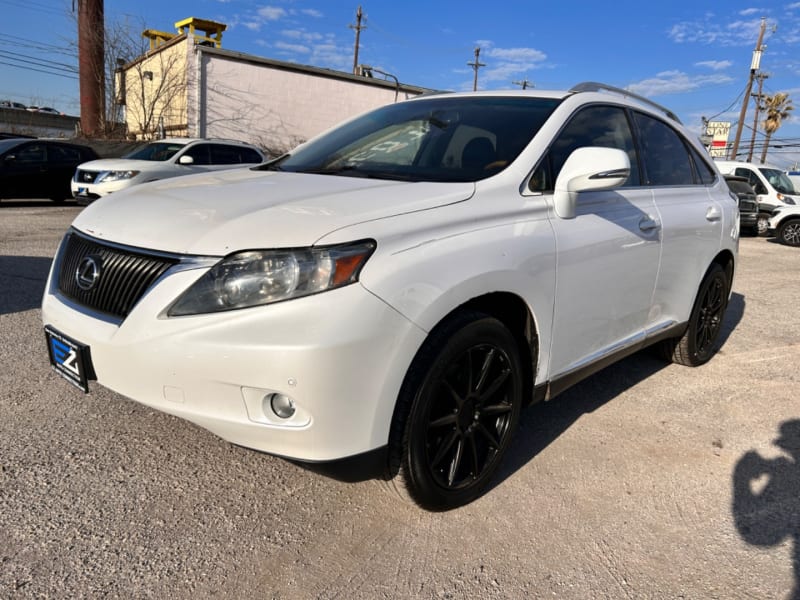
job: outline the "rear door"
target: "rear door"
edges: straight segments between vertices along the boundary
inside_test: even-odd
[[[651,187],[662,228],[662,247],[661,266],[655,293],[653,310],[647,328],[656,329],[687,320],[702,278],[720,247],[723,231],[725,212],[720,203],[720,196],[734,203],[729,194],[710,193],[713,186],[727,186],[694,147],[674,128],[666,122],[635,111],[634,118],[637,127],[646,184]]]

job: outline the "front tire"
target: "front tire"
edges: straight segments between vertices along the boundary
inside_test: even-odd
[[[519,421],[523,392],[522,366],[516,341],[507,328],[499,321],[482,313],[464,311],[448,319],[433,331],[414,359],[401,389],[390,439],[390,480],[397,491],[423,507],[433,510],[444,510],[463,505],[475,499],[485,491],[512,439]]]
[[[723,268],[715,262],[707,272],[702,282],[691,314],[686,332],[679,338],[666,341],[663,346],[667,360],[686,366],[698,366],[708,362],[715,352],[715,346],[720,334],[725,311],[727,307],[729,291],[728,278]]]
[[[782,222],[778,229],[777,234],[778,240],[783,244],[790,246],[800,246],[800,219],[792,219]]]

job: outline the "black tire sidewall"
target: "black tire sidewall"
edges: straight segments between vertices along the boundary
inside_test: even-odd
[[[470,502],[484,492],[510,444],[518,424],[521,410],[523,382],[521,361],[515,339],[504,325],[494,318],[483,316],[451,328],[452,334],[444,336],[417,358],[430,360],[429,365],[417,383],[405,430],[403,453],[403,469],[410,480],[412,494],[418,502],[430,508],[439,509],[453,508]],[[510,364],[513,389],[511,420],[501,442],[501,446],[478,478],[471,485],[455,490],[447,489],[438,484],[430,470],[426,448],[426,434],[431,407],[435,400],[433,396],[434,390],[452,362],[460,357],[471,348],[484,343],[494,345],[504,352]]]
[[[795,247],[800,246],[800,243],[792,243],[788,241],[785,236],[785,232],[790,226],[795,225],[795,226],[800,225],[800,219],[791,219],[786,221],[781,224],[777,233],[777,236],[780,242],[785,245]]]
[[[692,312],[688,333],[688,350],[695,365],[703,364],[712,358],[715,352],[715,347],[722,329],[721,323],[714,338],[702,352],[697,347],[697,335],[700,315],[705,297],[712,285],[719,279],[723,289],[723,305],[721,309],[721,318],[723,320],[727,307],[729,292],[729,284],[727,276],[723,268],[715,263],[707,273],[700,287],[698,297]]]

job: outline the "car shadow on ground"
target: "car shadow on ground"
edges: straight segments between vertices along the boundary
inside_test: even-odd
[[[4,290],[0,296],[0,315],[25,311],[40,308],[48,274],[53,259],[40,257],[16,256],[0,256],[0,289]]]
[[[670,365],[653,347],[643,350],[604,369],[574,386],[551,401],[538,404],[523,411],[517,435],[490,489],[496,487],[530,461],[553,442],[583,415],[593,412],[626,391]],[[745,297],[733,292],[728,305],[717,345],[720,351],[724,351],[724,345],[745,314]]]
[[[769,459],[752,450],[745,453],[736,464],[733,474],[733,492],[732,511],[737,530],[742,539],[750,545],[768,547],[779,545],[788,539],[793,541],[793,554],[794,590],[788,595],[789,600],[800,600],[800,509],[797,501],[800,496],[800,418],[783,422],[779,428],[779,434],[773,443],[783,452],[782,456]]]

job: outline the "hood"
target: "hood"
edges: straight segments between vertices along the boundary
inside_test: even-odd
[[[173,253],[219,256],[238,250],[309,246],[330,232],[359,223],[432,208],[465,200],[474,193],[474,183],[403,182],[325,175],[272,172],[238,169],[169,179],[133,187],[99,199],[83,210],[73,222],[74,227],[94,237],[121,244]]]
[[[80,164],[78,168],[82,170],[98,172],[104,171],[121,170],[136,170],[143,171],[152,170],[160,165],[170,164],[170,160],[164,161],[155,161],[131,159],[119,158],[112,158],[110,159],[100,159],[87,162]]]

